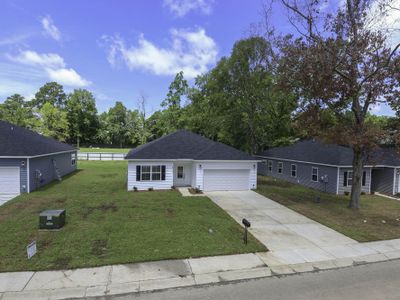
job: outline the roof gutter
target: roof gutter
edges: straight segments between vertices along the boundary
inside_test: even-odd
[[[44,154],[33,156],[0,156],[0,158],[16,158],[18,159],[23,158],[28,158],[26,159],[42,157],[53,155],[67,153],[79,151],[76,149],[73,150],[70,150],[58,152],[56,152]]]

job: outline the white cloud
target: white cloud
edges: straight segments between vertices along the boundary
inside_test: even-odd
[[[83,87],[87,86],[91,84],[91,82],[81,77],[74,69],[61,68],[59,69],[46,69],[46,73],[47,72],[50,79],[59,83],[63,85],[79,87]]]
[[[179,17],[183,17],[184,16],[191,11],[199,11],[204,14],[208,15],[212,13],[213,0],[164,0],[164,6],[167,6],[172,13]]]
[[[52,38],[57,41],[60,41],[61,39],[61,34],[59,30],[55,25],[51,17],[50,16],[46,16],[42,18],[41,19],[41,23],[44,30],[44,34],[51,37]]]
[[[36,66],[40,66],[50,68],[61,68],[65,67],[65,63],[63,58],[57,54],[53,53],[44,54],[40,54],[35,51],[28,50],[24,51],[20,51],[19,55],[13,56],[7,53],[7,57],[12,61],[27,65]]]
[[[165,48],[159,47],[147,40],[141,35],[136,46],[127,45],[124,39],[117,35],[113,37],[104,36],[103,39],[109,48],[108,57],[108,61],[112,66],[116,66],[119,62],[123,62],[130,70],[139,69],[144,70],[159,75],[173,75],[182,70],[187,78],[193,78],[202,73],[208,71],[208,66],[216,62],[218,51],[215,41],[207,35],[204,29],[200,28],[194,31],[173,29],[170,32],[171,36],[170,47]]]
[[[10,36],[1,38],[0,41],[0,46],[6,46],[13,45],[21,43],[25,41],[33,36],[33,34],[29,33],[25,33],[23,34],[17,34]]]
[[[16,62],[23,65],[27,65],[33,67],[38,67],[40,71],[46,75],[50,79],[56,81],[61,84],[68,86],[77,87],[82,87],[87,86],[91,84],[91,82],[81,77],[75,70],[71,68],[67,68],[66,64],[64,60],[60,55],[53,53],[43,53],[41,54],[34,51],[28,50],[21,51],[16,55],[5,54],[10,61]]]

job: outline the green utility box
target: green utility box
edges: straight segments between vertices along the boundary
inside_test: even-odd
[[[40,213],[39,218],[39,229],[58,229],[62,228],[65,224],[66,215],[66,211],[67,210],[64,209],[60,210],[47,210]]]

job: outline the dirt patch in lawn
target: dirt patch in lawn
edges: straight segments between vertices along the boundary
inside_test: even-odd
[[[69,266],[70,261],[71,263],[72,258],[68,256],[62,256],[64,257],[59,257],[56,259],[52,261],[52,268],[57,269],[67,269]]]
[[[104,239],[97,239],[92,242],[92,246],[91,251],[92,254],[98,257],[104,256],[106,253],[107,249],[108,241]]]
[[[118,210],[118,206],[113,203],[110,203],[106,204],[102,204],[98,206],[92,207],[84,207],[83,209],[84,211],[82,216],[85,219],[91,214],[95,211],[107,212],[109,211],[113,212],[117,212]]]
[[[174,216],[174,212],[173,209],[170,208],[166,208],[165,213],[166,216],[169,217],[173,217]]]

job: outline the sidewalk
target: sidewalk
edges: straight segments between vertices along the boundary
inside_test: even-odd
[[[294,264],[285,264],[271,252],[222,256],[140,263],[61,271],[22,272],[6,273],[0,273],[0,300],[17,299],[66,299],[143,292],[164,289],[224,282],[272,276],[281,276],[285,275],[346,267],[361,264],[391,260],[400,258],[400,239],[387,241],[367,243],[362,244],[364,250],[359,255],[353,256],[354,253],[336,253],[337,258],[330,260],[315,260],[309,259],[306,263]]]

